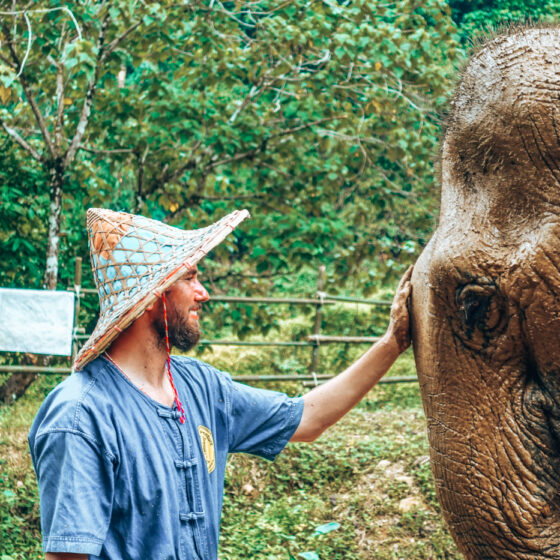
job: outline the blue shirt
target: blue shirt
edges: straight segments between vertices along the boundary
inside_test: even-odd
[[[177,410],[158,403],[139,390],[107,359],[100,357],[66,379],[48,395],[38,412],[29,435],[30,450],[39,485],[44,552],[87,553],[92,558],[135,560],[146,558],[161,560],[216,560],[227,453],[246,452],[273,460],[290,439],[299,424],[303,410],[303,400],[233,382],[230,376],[192,358],[172,357],[172,371],[176,387],[186,413],[186,421],[181,425]]]

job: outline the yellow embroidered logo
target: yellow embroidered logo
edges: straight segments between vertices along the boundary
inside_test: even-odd
[[[215,454],[214,443],[212,433],[206,426],[199,425],[198,430],[201,442],[202,450],[206,460],[207,464],[208,472],[211,473],[215,468]]]

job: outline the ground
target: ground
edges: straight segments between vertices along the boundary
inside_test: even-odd
[[[424,418],[417,383],[378,386],[357,407],[313,444],[290,444],[284,453],[272,464],[260,459],[241,455],[233,456],[228,464],[220,552],[220,560],[263,559],[294,560],[425,559],[460,559],[440,516],[431,478]],[[40,557],[40,537],[36,485],[27,449],[26,435],[33,417],[44,395],[60,378],[43,376],[19,402],[0,410],[0,560],[26,560]],[[389,376],[413,373],[413,361],[410,352],[398,360]],[[310,389],[294,383],[283,387],[292,395]],[[230,358],[227,350],[206,359],[219,362]]]

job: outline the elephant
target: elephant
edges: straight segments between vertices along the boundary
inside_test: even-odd
[[[560,27],[536,25],[514,28],[490,38],[469,58],[451,101],[440,150],[441,206],[436,231],[416,262],[412,276],[411,325],[414,354],[427,426],[432,473],[443,515],[460,552],[468,559],[560,559]]]

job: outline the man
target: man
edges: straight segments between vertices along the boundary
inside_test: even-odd
[[[92,208],[88,212],[88,230],[93,270],[100,297],[100,318],[93,333],[76,358],[75,372],[49,394],[39,411],[29,434],[31,453],[39,484],[44,551],[48,560],[67,558],[216,560],[226,460],[231,452],[247,452],[273,460],[289,441],[312,441],[353,407],[373,387],[409,343],[406,303],[410,290],[407,274],[402,280],[394,300],[388,332],[353,365],[334,379],[298,399],[232,382],[231,377],[194,358],[169,356],[171,345],[186,352],[200,340],[199,310],[210,297],[198,278],[197,262],[249,215],[246,211],[236,211],[204,230],[186,231],[138,216]]]

